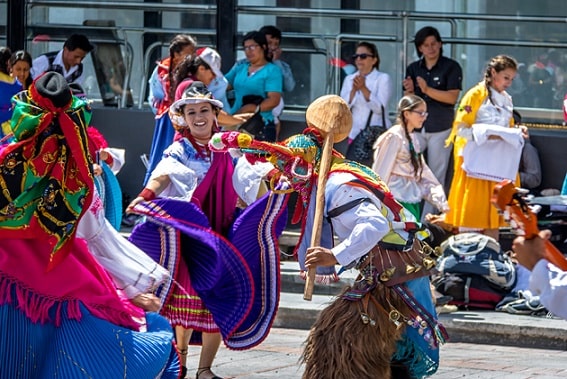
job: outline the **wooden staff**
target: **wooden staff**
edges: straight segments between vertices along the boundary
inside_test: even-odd
[[[352,115],[345,101],[337,95],[326,95],[315,100],[308,108],[306,112],[306,119],[309,126],[319,130],[324,138],[319,166],[314,220],[310,244],[311,247],[320,245],[323,217],[325,202],[325,189],[328,173],[330,169],[334,142],[339,142],[345,139],[348,135],[352,126]],[[316,268],[309,268],[304,289],[304,300],[312,300],[314,285],[316,274]]]
[[[317,184],[317,188],[315,210],[310,246],[312,247],[320,245],[323,217],[325,201],[325,187],[330,166],[334,141],[334,137],[332,133],[328,133],[325,137],[323,142],[322,153]],[[309,267],[304,290],[304,299],[309,301],[312,300],[312,295],[314,288],[314,283],[316,275],[316,268]]]

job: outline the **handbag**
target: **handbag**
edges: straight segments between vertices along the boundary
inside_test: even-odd
[[[236,130],[249,134],[253,137],[263,132],[265,125],[262,115],[260,113],[260,103],[265,99],[259,95],[245,95],[242,99],[243,105],[249,104],[253,104],[257,105],[255,113],[249,119],[238,126]]]
[[[254,114],[247,120],[239,125],[237,128],[238,131],[243,132],[249,134],[253,137],[262,132],[264,128],[265,124],[262,116],[259,110],[259,105]]]
[[[382,283],[387,286],[392,286],[425,276],[430,276],[436,265],[437,255],[440,253],[438,249],[434,249],[425,243],[415,238],[411,248],[406,250],[390,249],[383,246],[379,243],[369,252],[368,256],[358,268],[364,277],[375,277]]]
[[[264,99],[265,98],[259,95],[246,95],[242,97],[242,103],[243,105],[252,104],[259,105]]]
[[[359,133],[348,147],[347,158],[369,166],[372,164],[373,154],[373,146],[378,137],[387,130],[386,125],[384,112],[385,112],[383,105],[382,108],[382,126],[372,126],[370,123],[373,113],[371,110],[365,128]]]

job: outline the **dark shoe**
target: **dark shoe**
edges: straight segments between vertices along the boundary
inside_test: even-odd
[[[179,379],[185,379],[187,375],[188,371],[187,367],[186,366],[185,367],[188,350],[187,348],[183,349],[179,349],[176,345],[176,349],[181,367]]]
[[[435,305],[438,306],[442,306],[448,304],[454,298],[451,296],[445,295],[441,295],[435,298]]]
[[[201,374],[205,372],[210,372],[213,376],[210,378],[214,379],[224,379],[221,377],[217,376],[211,371],[210,367],[204,367],[202,368],[198,368],[198,369],[196,373],[196,379],[199,379]]]
[[[544,306],[540,302],[538,297],[533,297],[529,299],[519,299],[515,301],[509,303],[503,306],[501,310],[511,314],[526,315],[534,315],[546,314],[548,313]]]

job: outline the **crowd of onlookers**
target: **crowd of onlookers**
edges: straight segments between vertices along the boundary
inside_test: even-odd
[[[348,135],[346,157],[367,167],[349,162],[352,172],[374,170],[376,183],[388,185],[385,191],[404,207],[391,208],[407,214],[408,219],[448,225],[452,233],[478,232],[498,241],[500,228],[507,225],[501,214],[492,204],[495,185],[507,180],[518,186],[537,187],[542,179],[537,154],[529,145],[528,130],[522,123],[509,91],[521,68],[513,56],[499,55],[491,57],[479,82],[462,94],[463,71],[458,62],[443,55],[443,41],[437,29],[427,25],[416,32],[414,42],[418,59],[406,68],[403,83],[403,97],[397,101],[395,121],[391,122],[388,112],[393,90],[389,74],[380,71],[380,54],[376,45],[366,41],[358,42],[352,58],[356,70],[345,77],[340,93],[345,112],[352,115],[352,127]],[[250,162],[214,151],[209,144],[215,132],[222,130],[239,130],[253,135],[255,139],[266,143],[279,141],[285,93],[294,90],[295,81],[289,64],[281,59],[281,31],[272,25],[244,34],[241,45],[246,57],[235,62],[227,73],[222,73],[221,56],[212,47],[199,47],[195,38],[185,34],[176,35],[169,43],[168,56],[158,61],[149,81],[149,102],[155,117],[155,127],[143,189],[127,208],[134,212],[159,197],[167,209],[168,204],[189,209],[194,205],[206,216],[215,237],[234,238],[228,231],[244,203],[251,205],[264,194],[266,173]],[[42,104],[52,113],[60,112],[82,94],[83,60],[94,48],[85,35],[73,34],[65,42],[61,50],[44,54],[33,59],[27,52],[0,48],[0,102],[1,144],[8,143],[12,135],[9,123],[15,95],[29,88],[29,103],[52,97],[57,85],[62,95]],[[210,308],[195,300],[188,268],[183,264],[170,273],[180,287],[173,290],[162,310],[174,328],[177,352],[184,367],[193,330],[202,333],[202,347],[197,378],[219,378],[210,370],[222,339],[221,332]],[[546,278],[566,282],[561,260],[558,267],[549,264],[549,255],[522,253],[529,250],[545,251],[542,241],[550,236],[542,232],[538,244],[516,239],[520,263],[535,273],[530,281],[517,284],[542,295],[542,303],[552,311],[564,317],[563,289],[550,288]],[[102,136],[91,130],[87,138],[93,149],[89,153],[98,166],[100,176],[105,166],[109,176],[123,164],[123,152],[113,152]],[[151,309],[160,307],[160,299],[143,297],[149,293],[132,292],[130,297]],[[191,247],[188,239],[180,239],[179,246],[170,247],[176,255]],[[336,208],[366,207],[364,201],[351,205],[352,201]],[[331,265],[338,263],[330,249],[319,252],[332,258]],[[363,225],[365,221],[350,217],[349,225]],[[313,251],[305,262],[316,265]],[[343,234],[349,238],[353,228],[343,228]],[[182,230],[187,225],[180,222],[171,228]],[[42,78],[56,75],[42,87]],[[101,194],[107,192],[102,182],[97,189]],[[38,82],[44,94],[36,96]],[[375,218],[382,220],[382,214],[376,210]],[[69,95],[68,82],[75,96]],[[90,170],[84,170],[86,177],[90,177]],[[314,133],[309,142],[316,143]]]
[[[537,152],[529,142],[527,129],[521,125],[519,113],[515,111],[510,93],[517,93],[517,83],[522,80],[522,67],[513,57],[500,55],[491,59],[479,83],[461,97],[463,73],[458,62],[443,55],[443,41],[437,29],[427,25],[416,32],[414,40],[418,60],[408,65],[403,82],[403,98],[399,100],[393,127],[388,115],[393,92],[390,75],[380,70],[380,52],[375,44],[364,41],[358,43],[352,57],[354,71],[344,78],[340,95],[348,104],[353,116],[353,122],[345,153],[346,157],[369,166],[384,178],[399,201],[414,211],[416,218],[424,220],[428,214],[443,214],[445,221],[462,230],[482,231],[496,237],[502,221],[490,204],[491,188],[495,180],[506,178],[514,180],[519,169],[520,186],[537,188],[542,180]],[[177,138],[169,112],[170,107],[194,81],[201,81],[224,106],[218,116],[219,128],[252,131],[256,138],[268,141],[279,141],[281,126],[280,118],[284,105],[285,92],[294,90],[295,82],[290,65],[282,59],[281,41],[282,33],[277,27],[269,25],[246,34],[241,40],[245,58],[238,60],[226,74],[221,71],[221,55],[211,47],[199,47],[196,38],[181,33],[170,40],[168,56],[158,61],[149,81],[149,103],[155,115],[155,127],[144,184],[162,156],[164,149]],[[65,42],[61,50],[40,55],[34,59],[25,51],[10,52],[8,48],[0,48],[0,122],[2,126],[0,137],[5,143],[10,139],[8,124],[12,96],[30,85],[32,79],[47,71],[57,71],[69,82],[81,84],[84,77],[82,60],[95,48],[85,35],[73,34]],[[527,72],[532,74],[541,69],[558,77],[561,70],[554,53],[529,68]],[[502,128],[490,128],[485,125],[514,126],[501,135]],[[501,159],[493,155],[495,151],[507,154],[509,159]],[[473,141],[488,141],[478,148]]]

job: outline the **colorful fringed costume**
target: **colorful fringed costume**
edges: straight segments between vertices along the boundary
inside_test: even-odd
[[[366,265],[368,254],[375,246],[388,246],[388,249],[405,250],[419,234],[419,226],[412,214],[394,200],[386,185],[369,168],[347,160],[334,150],[325,190],[324,216],[331,218],[330,210],[341,209],[341,213],[332,218],[332,230],[341,242],[331,250],[338,262],[346,267],[360,269],[361,277],[352,288],[346,288],[340,296],[322,312],[313,326],[306,343],[303,358],[306,368],[303,378],[392,378],[392,367],[401,366],[411,377],[419,378],[436,373],[439,360],[439,345],[447,339],[443,327],[438,324],[427,276],[389,287],[382,282],[381,275],[372,264]],[[253,140],[250,136],[235,132],[217,133],[209,144],[214,151],[237,149],[252,161],[269,161],[277,168],[272,173],[272,184],[281,179],[291,183],[291,188],[299,193],[305,207],[315,191],[321,152],[322,138],[316,129],[308,128],[304,133],[275,144]],[[311,231],[313,219],[308,210],[307,214],[296,213],[303,222],[303,231]],[[298,251],[300,259],[304,259],[306,243],[302,242]],[[326,237],[332,241],[332,234]]]
[[[173,285],[159,290],[157,294],[165,305],[160,312],[175,326],[193,330],[190,343],[199,345],[201,332],[211,333],[220,332],[227,347],[235,349],[246,349],[255,346],[264,340],[270,330],[279,302],[279,259],[278,238],[285,226],[287,195],[268,194],[256,201],[261,175],[250,174],[254,169],[249,164],[242,166],[235,162],[228,153],[214,153],[208,158],[190,134],[186,133],[165,150],[164,155],[149,179],[166,176],[171,180],[160,194],[161,198],[134,206],[134,211],[145,216],[147,221],[136,226],[129,239],[160,264],[168,269],[179,286]],[[236,208],[239,195],[249,206],[243,211]]]
[[[154,378],[158,377],[175,378],[179,375],[179,362],[172,343],[172,331],[166,320],[156,314],[147,315],[120,297],[106,273],[89,252],[84,241],[75,237],[77,223],[93,197],[92,163],[87,152],[86,128],[90,119],[90,107],[73,95],[61,74],[49,72],[36,79],[27,92],[22,92],[14,98],[15,110],[10,124],[16,141],[0,149],[0,293],[0,321],[2,325],[2,343],[0,347],[0,378],[75,378],[92,377],[113,379],[119,377]]]

